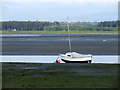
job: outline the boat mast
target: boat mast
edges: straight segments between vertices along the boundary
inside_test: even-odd
[[[67,17],[67,25],[68,33],[69,45],[70,53],[71,51],[71,46],[70,35],[69,30],[70,32],[69,27],[69,17]]]

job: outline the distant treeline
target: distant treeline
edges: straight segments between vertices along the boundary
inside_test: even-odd
[[[98,25],[98,27],[118,27],[118,22],[116,21],[103,21],[105,22],[100,22]]]
[[[50,22],[34,21],[6,21],[2,22],[2,30],[11,30],[16,29],[18,31],[65,31],[67,30],[66,23],[67,22],[56,22],[58,21]],[[118,26],[117,21],[106,21],[104,22],[99,22],[101,23],[95,22],[71,22],[70,25],[70,29],[73,30],[80,31],[84,30],[88,31],[95,30],[99,31],[101,30],[105,31],[103,30],[110,31],[114,29],[112,27],[117,27]],[[107,27],[105,28],[101,28],[103,27]],[[110,27],[112,28],[107,28],[108,27]]]
[[[41,29],[41,31],[48,28],[53,27],[59,27],[59,25],[60,27],[59,22],[54,21],[56,22],[46,22],[32,21],[8,21],[6,22],[2,22],[2,30],[10,30],[14,29],[24,31],[28,31],[33,30],[40,31]]]

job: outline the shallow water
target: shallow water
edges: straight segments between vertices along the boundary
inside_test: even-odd
[[[10,55],[8,56],[4,55],[6,56],[2,56],[2,62],[16,62],[31,63],[54,63],[58,56],[56,55],[50,55],[48,56],[49,55],[39,56],[34,56],[36,55],[30,56],[25,56],[27,55],[23,56],[22,55],[14,56]],[[109,63],[113,64],[117,64],[118,62],[118,56],[116,55],[93,55],[92,62],[93,63],[106,63],[111,64]],[[61,61],[61,63],[65,63],[63,62]],[[60,61],[60,58],[59,59]]]

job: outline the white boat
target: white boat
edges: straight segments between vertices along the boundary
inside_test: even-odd
[[[69,52],[65,54],[59,54],[59,55],[61,58],[61,60],[67,63],[91,63],[92,57],[92,55],[90,54],[86,55],[77,53],[75,52]]]
[[[92,59],[92,55],[91,54],[83,55],[85,54],[80,54],[75,52],[71,52],[71,44],[70,39],[69,28],[68,17],[67,20],[67,24],[68,32],[69,46],[70,52],[69,52],[65,54],[59,54],[60,57],[62,61],[66,62],[67,63],[91,63]]]

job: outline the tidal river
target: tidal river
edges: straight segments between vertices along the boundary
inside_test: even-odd
[[[69,52],[68,41],[68,39],[67,34],[2,34],[2,62],[17,62],[36,63],[53,63],[56,59],[58,55],[58,54],[63,53]],[[118,63],[118,35],[116,34],[72,34],[70,35],[71,37],[72,51],[74,51],[83,54],[93,54],[93,58],[92,63]],[[61,63],[65,63],[63,62],[61,61]]]
[[[5,55],[3,56],[2,57],[2,62],[12,62],[27,63],[54,63],[58,56],[56,55],[34,55],[30,56],[26,55],[25,56],[21,55],[15,55],[17,56],[13,55],[8,55],[10,56]],[[93,55],[92,62],[93,63],[102,63],[106,64],[104,63],[109,64],[118,64],[119,63],[118,58],[118,56],[116,55]],[[64,63],[62,60],[60,63]],[[59,60],[61,60],[60,57]]]

